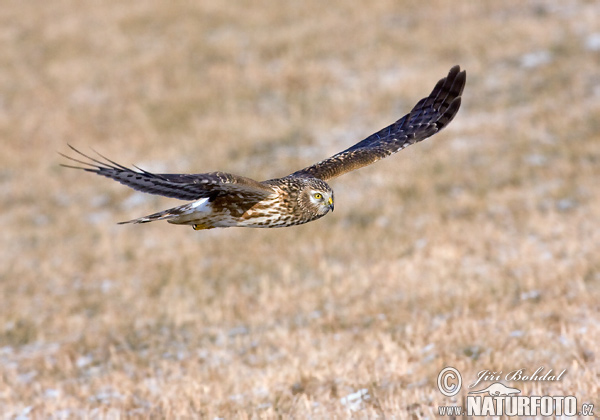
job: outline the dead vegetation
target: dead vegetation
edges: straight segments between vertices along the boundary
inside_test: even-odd
[[[438,406],[452,403],[436,389],[437,374],[448,364],[459,369],[466,383],[481,370],[568,369],[561,382],[518,383],[524,395],[574,395],[581,402],[599,403],[597,345],[600,340],[600,226],[600,75],[600,9],[596,2],[411,2],[373,1],[367,7],[348,2],[101,2],[7,2],[0,11],[0,103],[2,222],[0,269],[0,411],[5,418],[232,418],[273,417],[316,418],[433,417]],[[116,223],[174,205],[172,200],[140,195],[111,181],[58,167],[67,141],[86,151],[93,148],[124,164],[136,163],[148,170],[179,172],[229,171],[261,179],[281,176],[345,148],[404,114],[455,63],[468,70],[468,81],[460,114],[446,131],[391,158],[332,182],[336,195],[336,212],[316,222],[295,228],[266,230],[232,229],[199,232],[162,223],[119,227]]]

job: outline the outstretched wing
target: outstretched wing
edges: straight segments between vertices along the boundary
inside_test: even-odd
[[[130,169],[104,157],[104,161],[90,157],[69,145],[71,149],[88,161],[78,159],[59,153],[64,157],[85,166],[77,166],[62,164],[62,166],[84,170],[113,179],[137,191],[190,201],[202,198],[211,198],[227,194],[239,194],[259,201],[274,193],[273,188],[254,180],[229,173],[217,172],[198,174],[153,174],[135,166],[136,170]]]
[[[436,85],[429,96],[420,100],[409,113],[391,125],[372,135],[351,147],[333,156],[294,173],[289,176],[309,176],[327,180],[368,165],[395,153],[412,144],[425,139],[440,131],[454,118],[461,104],[461,96],[466,80],[466,71],[460,71],[460,66],[454,66],[449,72],[447,77],[440,80]]]

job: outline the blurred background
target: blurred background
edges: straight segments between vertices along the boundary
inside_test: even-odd
[[[600,280],[600,3],[592,1],[423,2],[375,0],[366,5],[345,1],[267,2],[57,1],[6,2],[0,10],[0,180],[2,225],[0,263],[0,412],[7,418],[138,418],[292,416],[430,417],[454,399],[443,396],[436,387],[438,371],[451,364],[461,372],[464,384],[474,382],[478,371],[568,370],[559,382],[516,382],[523,395],[570,395],[597,405]],[[336,212],[307,225],[283,229],[218,229],[196,232],[190,228],[159,223],[120,226],[116,223],[182,204],[176,200],[136,193],[113,181],[59,166],[70,143],[86,153],[97,151],[117,162],[159,172],[232,172],[260,180],[283,176],[342,150],[401,117],[457,63],[468,72],[461,111],[445,131],[386,160],[330,182],[336,194]]]

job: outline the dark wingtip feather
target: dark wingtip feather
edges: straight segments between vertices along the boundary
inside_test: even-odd
[[[461,97],[457,97],[451,102],[446,110],[442,116],[437,120],[438,131],[442,129],[450,123],[454,118],[456,116],[461,105]]]

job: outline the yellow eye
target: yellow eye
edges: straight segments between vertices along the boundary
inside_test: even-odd
[[[315,193],[314,196],[315,199],[319,200],[323,198],[322,194],[320,193]]]

